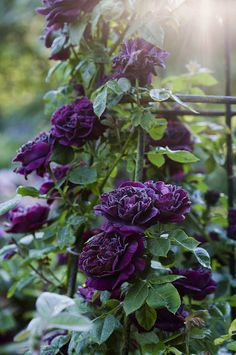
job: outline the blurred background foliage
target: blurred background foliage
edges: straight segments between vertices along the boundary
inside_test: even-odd
[[[43,41],[39,41],[43,27],[44,19],[36,14],[35,8],[41,5],[39,0],[1,0],[0,5],[1,20],[0,25],[0,147],[0,167],[8,167],[17,147],[32,137],[46,126],[49,119],[44,113],[43,95],[52,88],[56,88],[55,78],[48,83],[44,81],[49,69],[54,63],[48,61],[49,54],[44,48]],[[217,81],[214,86],[209,86],[207,94],[224,94],[224,20],[221,16],[224,1],[218,0],[174,0],[177,8],[174,13],[176,21],[165,27],[165,47],[171,54],[167,67],[166,75],[178,75],[187,72],[186,65],[191,62],[192,68],[197,63],[212,70]],[[232,59],[233,67],[232,73],[236,74],[236,49],[233,45]],[[232,0],[232,24],[233,22],[233,15],[236,11],[236,3]],[[236,26],[232,26],[231,38],[235,38],[236,32]],[[236,88],[235,74],[234,77],[233,87]],[[194,93],[202,94],[199,90]]]

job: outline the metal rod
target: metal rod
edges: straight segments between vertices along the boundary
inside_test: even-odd
[[[198,113],[195,113],[189,110],[178,110],[172,109],[174,110],[168,109],[152,109],[152,112],[155,113],[168,116],[168,115],[172,115],[185,116],[205,116],[214,117],[225,116],[225,111],[223,110],[220,111],[216,110],[198,110]],[[236,110],[232,110],[231,113],[231,117],[234,116],[236,116]]]
[[[236,96],[225,96],[205,95],[190,95],[176,94],[177,97],[184,102],[196,103],[223,104],[236,104]],[[149,96],[143,96],[141,100],[141,104],[145,104],[153,102],[156,102]],[[133,98],[129,96],[125,96],[121,101],[123,103],[130,103],[135,102]],[[174,100],[170,98],[164,102],[168,101],[169,102],[173,102]]]
[[[226,124],[229,129],[227,135],[226,142],[227,146],[226,163],[227,176],[228,190],[228,210],[234,207],[234,187],[233,164],[233,150],[232,137],[231,106],[230,102],[226,102],[226,113],[225,120]],[[225,92],[227,96],[231,96],[232,92],[231,71],[231,47],[230,24],[230,18],[229,14],[230,8],[230,1],[228,0],[225,5],[225,22],[224,26],[225,30],[224,32],[225,52]],[[235,248],[234,246],[232,252],[230,256],[230,262],[229,266],[232,279],[234,280],[236,275],[235,254]],[[232,306],[231,313],[232,319],[236,319],[236,308]],[[236,290],[235,286],[231,286],[231,295],[235,294]]]

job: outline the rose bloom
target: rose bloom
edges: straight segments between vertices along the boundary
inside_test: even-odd
[[[147,188],[144,183],[136,182],[132,182],[128,181],[120,185],[120,187],[115,190],[108,193],[103,193],[101,196],[101,204],[94,207],[95,214],[104,216],[111,224],[131,225],[136,226],[137,230],[143,230],[156,223],[159,212],[158,208],[155,206],[156,196],[153,189]]]
[[[43,176],[47,169],[52,152],[54,144],[54,140],[51,135],[51,132],[42,132],[33,140],[23,145],[17,152],[17,154],[13,161],[14,162],[21,162],[21,167],[15,169],[14,172],[24,175],[25,177],[32,172],[36,171],[39,176]]]
[[[14,208],[13,210],[9,212],[9,219],[10,225],[6,232],[11,233],[24,233],[33,232],[37,230],[44,225],[47,221],[48,216],[49,212],[49,207],[38,204],[27,208],[21,207]]]
[[[145,266],[145,261],[143,256],[144,252],[144,237],[139,234],[127,229],[126,232],[114,228],[113,231],[105,232],[105,231],[89,239],[84,246],[80,255],[79,264],[81,270],[84,271],[88,278],[86,284],[88,287],[92,287],[98,290],[105,290],[112,291],[120,287],[122,283],[131,279],[139,272],[144,270]]]
[[[181,121],[172,119],[169,119],[168,122],[167,128],[162,139],[161,139],[157,141],[151,140],[151,144],[154,146],[166,147],[167,146],[172,150],[181,150],[192,151],[193,149],[193,141],[191,135],[191,133],[187,128]]]
[[[169,56],[169,53],[153,45],[145,40],[141,38],[136,38],[125,41],[121,48],[120,52],[113,60],[113,70],[115,73],[114,77],[125,77],[130,80],[132,84],[135,84],[136,80],[138,80],[140,85],[143,86],[151,84],[152,75],[156,75],[156,66],[160,67],[165,68],[164,60]]]
[[[38,8],[37,11],[40,14],[46,16],[47,27],[57,24],[63,27],[64,23],[72,23],[76,21],[81,13],[81,11],[88,12],[92,10],[95,7],[99,0],[42,0],[43,6],[42,8]]]
[[[177,280],[172,283],[177,289],[181,296],[190,295],[193,299],[198,300],[203,300],[207,295],[215,292],[217,285],[215,281],[211,278],[211,272],[202,268],[192,269],[181,269],[173,267],[171,270],[176,275],[180,275],[186,277]]]
[[[183,188],[173,185],[169,184],[165,184],[162,180],[155,183],[153,181],[149,181],[144,184],[148,187],[152,189],[156,192],[155,206],[159,211],[158,220],[162,223],[178,223],[182,222],[185,218],[185,214],[189,213],[191,204],[190,200],[187,193]]]
[[[87,98],[83,97],[70,104],[63,106],[56,110],[52,117],[51,122],[53,127],[52,130],[52,134],[58,141],[61,145],[68,146],[81,146],[89,140],[95,140],[103,133],[107,126],[102,125],[99,119],[95,114],[93,110],[93,105],[91,101]]]

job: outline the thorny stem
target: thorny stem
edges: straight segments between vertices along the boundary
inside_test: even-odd
[[[144,163],[145,145],[145,140],[143,128],[140,126],[138,126],[138,136],[137,151],[136,160],[135,177],[135,181],[142,181],[143,177],[143,167]],[[136,81],[136,87],[137,101],[137,105],[140,106],[140,101],[139,84],[137,79]]]

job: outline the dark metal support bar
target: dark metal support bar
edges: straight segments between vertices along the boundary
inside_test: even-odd
[[[176,94],[177,97],[184,102],[197,103],[219,104],[236,104],[236,96],[225,96],[205,95],[190,95]],[[156,102],[149,95],[147,96],[143,96],[141,100],[140,99],[141,104],[147,104],[152,102]],[[130,103],[135,102],[133,98],[129,96],[125,96],[121,101],[123,103]],[[174,102],[174,100],[170,98],[164,102]]]
[[[226,167],[227,172],[228,192],[228,209],[234,208],[234,185],[233,162],[233,154],[232,131],[232,126],[231,117],[232,119],[231,103],[227,101],[226,106],[226,112],[225,121],[229,131],[227,134],[227,144]],[[227,96],[231,96],[232,92],[231,71],[231,47],[230,24],[230,18],[229,14],[230,8],[230,1],[228,0],[225,5],[226,7],[224,28],[225,28],[224,34],[225,48],[225,92]],[[229,266],[232,279],[235,279],[236,275],[235,254],[235,247],[234,247],[230,256],[230,264]],[[236,308],[232,306],[231,313],[232,319],[236,319]],[[231,286],[231,295],[235,294],[236,290],[235,286]]]
[[[174,110],[162,109],[152,109],[152,112],[158,114],[169,116],[173,115],[184,116],[203,116],[216,117],[225,116],[225,111],[223,110],[198,110],[198,113],[195,113],[189,110],[178,110],[172,109]],[[231,114],[230,112],[231,117],[234,116],[236,116],[236,110],[231,110]]]

